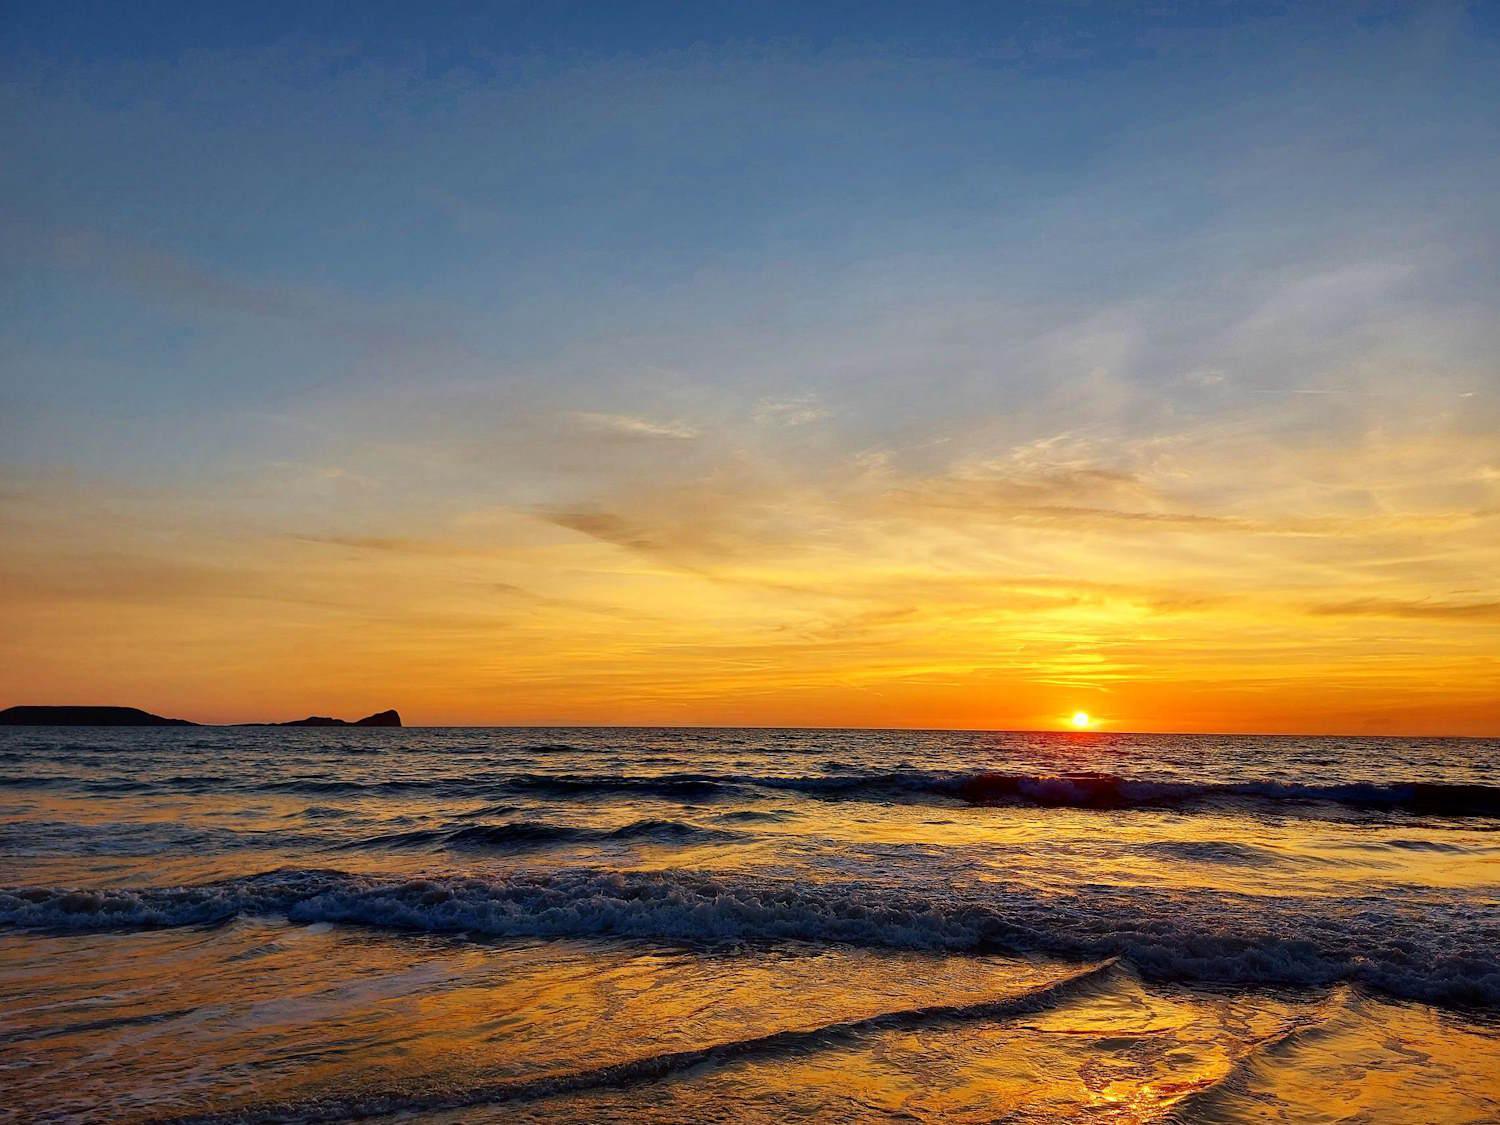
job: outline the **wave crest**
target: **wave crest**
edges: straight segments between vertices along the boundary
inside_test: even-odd
[[[1145,808],[1194,809],[1224,805],[1333,806],[1356,810],[1447,816],[1500,816],[1500,788],[1481,784],[1413,782],[1383,783],[1308,784],[1265,781],[1209,783],[1173,780],[1139,779],[1099,773],[1046,776],[994,772],[952,773],[906,771],[859,777],[763,779],[763,785],[830,797],[851,797],[866,793],[900,799],[946,798],[973,805],[1020,805],[1110,810]]]
[[[1122,956],[1148,977],[1260,985],[1322,985],[1351,980],[1391,994],[1434,1003],[1500,1005],[1500,903],[1452,904],[1414,894],[1318,899],[1088,885],[1064,894],[1018,884],[937,890],[923,894],[866,881],[819,883],[684,871],[572,870],[486,878],[440,877],[396,881],[326,870],[291,869],[204,886],[87,891],[47,888],[0,891],[0,924],[61,930],[89,930],[205,924],[247,914],[281,914],[298,923],[341,922],[408,930],[555,938],[618,936],[674,943],[796,940],[960,952],[1035,952],[1076,957]]]
[[[510,795],[582,800],[627,795],[693,803],[793,794],[813,799],[1108,810],[1161,809],[1191,812],[1249,808],[1315,816],[1366,814],[1462,818],[1500,818],[1500,785],[1416,781],[1300,783],[1265,780],[1210,782],[1091,773],[1048,775],[990,771],[951,772],[899,769],[891,772],[788,775],[684,773],[644,774],[496,773],[455,779],[403,778],[374,781],[292,777],[257,783],[237,783],[215,777],[177,777],[153,780],[122,778],[84,780],[41,776],[0,781],[11,787],[76,787],[91,792],[217,792],[221,790],[292,792],[310,795],[395,796],[411,794],[488,799]]]

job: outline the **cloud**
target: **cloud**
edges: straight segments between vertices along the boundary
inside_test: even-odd
[[[634,605],[614,605],[577,598],[551,596],[514,583],[498,582],[491,585],[496,593],[543,608],[582,613],[634,621],[659,619]]]
[[[1384,617],[1426,620],[1476,621],[1500,621],[1500,602],[1447,603],[1424,600],[1406,600],[1387,598],[1367,598],[1340,602],[1316,604],[1310,607],[1309,612],[1318,616]]]
[[[783,398],[764,398],[757,403],[753,412],[753,418],[757,423],[792,427],[801,426],[829,417],[831,412],[819,403],[818,396],[811,394],[802,394]]]
[[[287,537],[298,542],[396,554],[432,556],[450,556],[483,555],[490,552],[449,543],[398,536],[351,536],[295,534]]]
[[[551,509],[541,508],[537,513],[543,520],[609,544],[639,551],[653,551],[659,548],[658,541],[629,520],[611,512],[597,509]]]
[[[569,417],[574,423],[587,430],[630,438],[686,440],[697,438],[700,434],[697,429],[677,421],[663,422],[627,415],[590,412],[570,412]]]
[[[1225,371],[1214,369],[1199,369],[1187,373],[1184,377],[1184,382],[1197,387],[1216,387],[1225,384],[1229,377]]]
[[[297,282],[251,280],[237,273],[160,246],[117,237],[82,226],[16,235],[13,228],[5,232],[5,242],[48,265],[79,275],[100,278],[141,298],[213,312],[312,324],[335,335],[393,343],[411,336],[407,327],[398,329],[346,295]]]
[[[1256,530],[1255,524],[1223,516],[1185,512],[1138,511],[1097,507],[1058,505],[1038,505],[1015,508],[1010,514],[1016,518],[1046,521],[1058,521],[1076,526],[1099,522],[1128,525],[1141,524],[1163,527],[1181,527],[1212,530]]]

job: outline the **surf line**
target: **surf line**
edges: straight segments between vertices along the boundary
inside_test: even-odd
[[[1116,969],[1120,958],[1114,957],[1092,964],[1028,992],[966,1004],[925,1006],[898,1010],[801,1029],[787,1029],[682,1051],[659,1054],[576,1072],[484,1084],[456,1091],[370,1093],[343,1099],[317,1099],[261,1105],[165,1119],[175,1125],[221,1125],[287,1121],[320,1122],[415,1112],[431,1112],[533,1100],[598,1089],[622,1088],[662,1079],[702,1064],[722,1064],[769,1057],[804,1049],[817,1049],[858,1038],[872,1032],[1016,1017],[1052,1007],[1099,983]]]

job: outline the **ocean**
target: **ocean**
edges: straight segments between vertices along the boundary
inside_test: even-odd
[[[551,729],[39,728],[0,729],[0,1116],[23,1121],[264,1121],[378,1118],[441,1122],[1075,1121],[1500,1122],[1500,742],[1467,740],[739,729]]]

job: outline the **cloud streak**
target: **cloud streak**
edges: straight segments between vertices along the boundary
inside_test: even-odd
[[[627,415],[587,412],[575,412],[569,416],[575,424],[586,431],[630,438],[651,439],[689,440],[699,436],[697,430],[680,422],[659,422]]]

